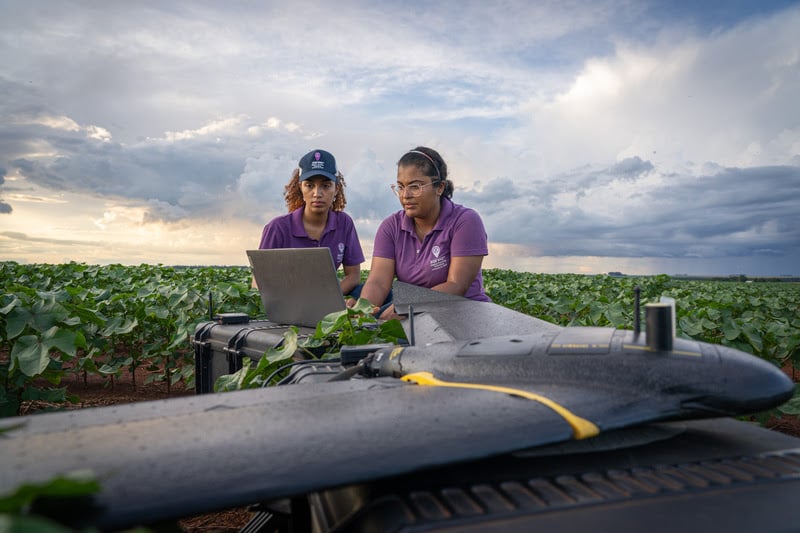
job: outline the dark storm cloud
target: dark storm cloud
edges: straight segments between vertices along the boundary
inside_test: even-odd
[[[177,205],[182,199],[183,190],[191,184],[200,184],[211,193],[223,190],[233,183],[241,170],[241,153],[231,153],[209,142],[147,143],[126,147],[116,143],[80,138],[80,134],[67,134],[47,136],[48,144],[58,151],[60,155],[52,160],[44,159],[33,161],[25,159],[16,160],[10,163],[35,184],[51,189],[83,192],[145,200],[153,198]]]
[[[76,131],[67,131],[36,124],[14,128],[19,146],[42,146],[60,155],[47,158],[16,158],[5,163],[34,184],[48,189],[143,201],[149,208],[148,220],[175,220],[219,212],[226,203],[235,201],[239,178],[243,171],[248,154],[263,151],[265,143],[269,144],[269,136],[250,138],[244,134],[194,135],[190,133],[179,139],[151,139],[132,144],[127,144],[88,138],[85,126]],[[288,177],[285,168],[278,179],[282,181]],[[265,176],[265,182],[275,182],[277,177]],[[279,196],[282,190],[269,190]]]
[[[622,160],[608,169],[607,174],[613,177],[626,181],[634,182],[641,176],[655,169],[650,161],[644,161],[637,156]]]
[[[778,166],[747,168],[719,168],[699,176],[684,174],[663,175],[660,185],[650,185],[632,193],[632,178],[658,171],[651,163],[634,158],[603,170],[569,174],[572,179],[553,181],[558,187],[546,189],[547,197],[536,199],[543,191],[511,189],[505,179],[496,179],[477,192],[470,190],[464,203],[475,207],[483,216],[492,241],[531,245],[542,255],[555,256],[578,255],[640,257],[696,257],[781,256],[794,253],[800,248],[800,213],[795,200],[800,197],[800,167]],[[599,194],[597,187],[611,183],[604,177],[613,177],[626,188],[624,197],[610,198]],[[500,190],[513,191],[513,195],[498,195]]]
[[[479,194],[479,200],[482,205],[482,214],[489,216],[503,210],[504,200],[510,197],[518,197],[530,192],[528,186],[518,185],[508,177],[502,177],[490,181],[482,188]],[[473,199],[477,200],[476,195],[473,191],[457,191],[454,195],[453,199],[458,203],[472,204]]]
[[[578,195],[582,196],[593,187],[605,185],[614,181],[624,182],[632,185],[654,169],[652,163],[635,156],[623,160],[606,169],[594,170],[588,167],[576,169],[562,176],[560,181],[568,183],[570,187],[579,189]]]

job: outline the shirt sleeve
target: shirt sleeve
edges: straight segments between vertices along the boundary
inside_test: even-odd
[[[399,222],[396,215],[391,215],[382,221],[377,231],[374,242],[373,251],[373,256],[397,260],[395,245]]]
[[[262,233],[259,249],[264,249],[285,248],[286,246],[285,232],[276,218],[264,226]]]
[[[454,225],[451,243],[451,256],[483,256],[488,255],[488,238],[480,215],[475,211],[468,208],[464,208],[457,218]]]
[[[346,215],[346,231],[345,254],[343,260],[343,264],[346,266],[359,265],[365,261],[365,258],[363,252],[354,223],[349,215]]]

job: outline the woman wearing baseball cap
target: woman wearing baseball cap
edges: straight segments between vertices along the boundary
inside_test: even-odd
[[[343,294],[357,298],[360,287],[360,271],[364,256],[352,218],[343,211],[346,204],[344,189],[345,183],[343,175],[337,170],[334,155],[324,150],[313,150],[302,157],[285,188],[284,196],[289,213],[272,219],[263,229],[259,249],[282,248],[301,248],[326,246],[330,249],[336,269],[343,265],[344,276],[340,283]]]
[[[490,301],[484,290],[481,270],[483,258],[488,254],[487,235],[480,216],[473,210],[452,202],[453,182],[448,178],[447,165],[438,152],[430,148],[421,146],[405,153],[398,161],[397,181],[391,187],[401,203],[402,209],[386,218],[379,227],[375,238],[372,262],[368,278],[360,294],[376,306],[385,299],[390,290],[393,279],[447,293],[459,295],[479,301]],[[392,305],[375,310],[384,319],[396,316]]]

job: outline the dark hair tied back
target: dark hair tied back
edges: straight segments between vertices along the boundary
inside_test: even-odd
[[[414,166],[421,170],[423,175],[430,176],[434,182],[440,182],[444,183],[444,190],[441,197],[452,198],[454,187],[452,182],[448,177],[447,165],[441,156],[437,151],[427,147],[419,146],[403,154],[397,164],[399,166]]]

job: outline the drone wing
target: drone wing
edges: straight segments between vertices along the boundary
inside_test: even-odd
[[[407,336],[419,345],[510,335],[522,335],[561,331],[562,327],[493,303],[476,301],[396,281],[393,286],[395,310],[399,313],[407,316],[403,323]]]
[[[512,450],[570,439],[573,431],[563,419],[544,405],[488,391],[465,391],[442,387],[422,387],[391,378],[295,385],[23,417],[9,422],[25,424],[21,429],[10,431],[0,441],[0,493],[5,493],[24,483],[44,482],[57,475],[80,469],[91,469],[103,486],[94,510],[85,515],[87,522],[107,529],[136,525],[142,519],[174,518],[261,501]]]

